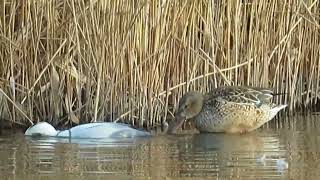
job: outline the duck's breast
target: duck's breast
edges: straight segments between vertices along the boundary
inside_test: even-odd
[[[202,132],[223,132],[224,130],[224,124],[223,120],[224,114],[223,112],[220,112],[216,109],[209,106],[204,106],[202,110],[195,118],[195,124],[197,129]]]

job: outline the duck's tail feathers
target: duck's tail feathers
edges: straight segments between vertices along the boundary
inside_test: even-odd
[[[274,118],[277,114],[278,112],[287,107],[286,103],[285,105],[278,105],[274,107],[270,110],[269,119],[269,121]]]

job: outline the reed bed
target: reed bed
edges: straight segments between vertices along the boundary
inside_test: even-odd
[[[2,123],[6,121],[27,126],[39,121],[48,121],[55,125],[100,121],[119,121],[149,128],[157,127],[165,120],[171,118],[178,100],[185,91],[198,90],[204,92],[221,85],[244,85],[272,87],[281,95],[276,98],[277,103],[287,103],[291,112],[295,109],[311,107],[317,104],[319,91],[320,65],[320,37],[319,33],[320,13],[320,0],[309,1],[293,0],[288,1],[276,0],[265,1],[235,0],[195,1],[156,0],[130,1],[125,0],[99,1],[57,0],[53,1],[33,0],[24,1],[14,0],[3,0],[0,4],[0,116]]]

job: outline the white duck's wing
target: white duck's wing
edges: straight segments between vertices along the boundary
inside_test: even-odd
[[[114,138],[133,137],[146,136],[150,136],[150,133],[144,131],[140,131],[132,128],[127,125],[117,123],[107,122],[103,122],[99,123],[91,123],[80,125],[79,125],[68,130],[60,131],[62,132],[58,133],[57,137],[63,137],[82,138]]]

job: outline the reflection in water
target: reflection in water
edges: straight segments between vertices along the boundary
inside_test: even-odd
[[[117,140],[113,139],[93,140],[84,139],[34,138],[27,138],[20,134],[9,137],[0,137],[0,173],[11,179],[19,179],[23,178],[36,179],[44,176],[54,179],[58,177],[64,178],[68,176],[72,179],[80,177],[84,178],[103,179],[107,177],[127,178],[132,176],[145,178],[150,177],[214,177],[224,179],[245,179],[268,178],[316,179],[320,175],[318,171],[320,152],[318,121],[309,118],[312,125],[301,124],[302,119],[294,119],[276,129],[277,124],[270,124],[269,128],[265,128],[245,135],[211,134],[192,134],[159,136],[148,138]]]
[[[180,175],[187,176],[205,176],[226,177],[231,178],[244,177],[269,176],[279,176],[285,173],[286,168],[278,169],[275,161],[285,156],[286,151],[281,149],[279,139],[271,132],[266,133],[258,132],[253,132],[253,133],[242,135],[210,134],[197,134],[192,137],[191,140],[190,146],[184,147],[184,153],[181,154],[180,161],[184,161],[184,167]],[[258,159],[261,159],[262,156],[266,156],[265,157],[262,163],[257,163]],[[274,169],[268,172],[268,169]],[[179,149],[183,149],[181,146]],[[276,169],[280,171],[275,171]]]

